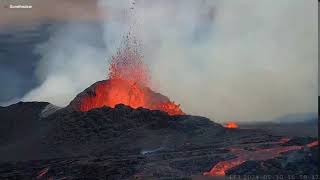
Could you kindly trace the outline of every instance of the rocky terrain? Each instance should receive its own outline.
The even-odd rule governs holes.
[[[311,179],[316,177],[318,173],[318,145],[307,145],[318,140],[312,137],[303,137],[287,139],[283,137],[273,135],[263,130],[247,129],[228,129],[204,117],[186,115],[170,116],[166,113],[158,110],[150,110],[142,108],[133,109],[124,105],[116,105],[115,108],[103,107],[84,112],[75,111],[69,108],[56,108],[49,103],[35,102],[25,103],[21,102],[10,106],[0,108],[0,144],[0,179],[135,179],[177,179],[206,178],[202,176],[220,162],[231,161],[244,153],[244,157],[256,156],[256,158],[247,159],[242,163],[234,167],[224,169],[225,175],[237,175],[242,178],[246,175],[270,175],[270,179],[277,179],[276,175],[282,175],[284,179],[288,179],[292,176],[300,177],[302,174]],[[287,146],[291,150],[261,158],[259,152],[273,151],[279,149],[284,150]],[[232,150],[239,149],[240,154]]]

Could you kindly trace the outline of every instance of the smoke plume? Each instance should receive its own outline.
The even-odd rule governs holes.
[[[119,0],[100,1],[96,4],[101,12],[107,12],[108,18],[101,18],[103,46],[96,46],[85,38],[93,36],[95,29],[71,24],[67,25],[53,35],[46,44],[41,44],[37,50],[42,56],[42,62],[38,64],[37,73],[43,83],[25,96],[24,100],[40,100],[49,101],[63,107],[78,93],[94,82],[105,78],[107,73],[107,62],[106,58],[111,56],[120,44],[123,36],[132,26],[138,39],[142,40],[145,63],[149,65],[151,73],[152,88],[178,102],[185,113],[207,116],[218,121],[230,121],[269,120],[287,114],[294,113],[313,112],[317,111],[318,83],[317,79],[318,67],[317,55],[318,51],[317,39],[317,1],[288,0],[276,1],[262,0],[258,1],[244,0],[204,0],[200,1],[186,0],[167,0],[161,1],[139,0],[135,1]],[[92,41],[98,41],[98,37]]]

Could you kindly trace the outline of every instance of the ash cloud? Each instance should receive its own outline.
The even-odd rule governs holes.
[[[47,43],[41,45],[37,50],[43,58],[37,67],[37,75],[43,82],[40,86],[27,94],[23,99],[49,101],[61,106],[65,105],[78,93],[94,82],[103,79],[107,75],[106,58],[110,56],[119,45],[123,35],[127,32],[130,24],[134,23],[136,36],[141,39],[144,47],[145,62],[150,66],[153,83],[153,89],[164,94],[180,104],[185,112],[209,117],[218,121],[250,121],[269,120],[286,114],[312,112],[317,112],[318,82],[317,78],[318,68],[317,56],[318,52],[317,2],[293,0],[273,1],[226,0],[206,1],[179,0],[151,1],[147,0],[133,1],[101,1],[97,2],[101,11],[108,12],[108,18],[103,18],[102,31],[105,47],[101,47],[90,44],[84,36],[92,37],[95,30],[72,24],[67,25],[52,36]],[[94,42],[100,41],[95,37]]]

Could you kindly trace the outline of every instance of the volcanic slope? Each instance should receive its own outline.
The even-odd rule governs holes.
[[[165,112],[140,108],[134,109],[124,105],[117,105],[113,108],[107,107],[96,108],[85,112],[75,111],[69,108],[57,109],[49,114],[43,115],[50,103],[22,103],[0,108],[1,126],[8,133],[1,133],[0,162],[0,179],[28,179],[33,178],[42,179],[47,178],[84,179],[129,179],[134,177],[147,179],[154,178],[169,178],[201,176],[204,172],[208,172],[217,164],[222,161],[227,161],[236,157],[229,148],[235,146],[245,149],[249,152],[256,148],[270,148],[296,144],[303,145],[316,140],[311,138],[306,138],[287,141],[281,144],[277,143],[282,137],[271,135],[261,130],[243,129],[228,129],[203,117],[186,115],[170,116]],[[314,152],[317,147],[313,147],[305,151],[295,150],[301,158],[297,160],[290,158],[290,162],[285,158],[280,158],[266,162],[275,164],[273,172],[278,173],[286,170],[287,166],[281,166],[285,161],[292,170],[305,169],[306,173],[310,173],[306,167],[311,160],[303,157],[308,155],[309,151]],[[251,174],[252,164],[261,165],[262,161],[251,161],[225,172],[227,174]],[[256,166],[255,172],[265,173],[262,166]],[[312,160],[312,167],[318,164],[317,160]],[[9,131],[13,134],[8,135]]]

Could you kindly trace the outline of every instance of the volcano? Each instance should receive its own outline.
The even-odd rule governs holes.
[[[99,108],[104,106],[113,107],[118,104],[123,104],[135,108],[143,107],[152,110],[160,110],[166,112],[170,115],[183,115],[184,113],[180,108],[180,106],[169,100],[169,98],[159,93],[153,91],[147,86],[150,86],[150,73],[147,65],[144,64],[140,45],[132,34],[129,32],[127,36],[125,36],[120,47],[115,55],[111,57],[109,68],[108,78],[109,79],[97,82],[82,92],[70,103],[69,107],[77,111],[88,111],[95,108]]]

